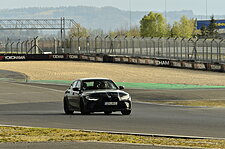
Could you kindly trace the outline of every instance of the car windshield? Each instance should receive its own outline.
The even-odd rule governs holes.
[[[118,88],[113,81],[109,80],[84,80],[86,81],[82,81],[82,90],[91,90],[106,89],[118,89]]]

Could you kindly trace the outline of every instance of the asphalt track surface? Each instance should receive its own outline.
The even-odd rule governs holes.
[[[27,84],[10,83],[6,82],[0,82],[0,122],[4,125],[13,125],[39,127],[62,128],[89,130],[111,131],[122,132],[144,133],[153,134],[179,135],[190,136],[213,137],[221,138],[225,138],[225,108],[205,108],[183,107],[159,105],[134,102],[132,114],[129,116],[124,116],[117,112],[110,115],[105,115],[102,113],[95,113],[91,115],[80,115],[79,111],[71,115],[65,115],[63,111],[62,99],[66,86],[49,85]],[[137,101],[136,97],[141,98],[144,91],[143,99],[147,101],[147,97],[151,97],[153,91],[131,90],[127,90],[132,94],[136,94],[134,101]],[[216,91],[221,95],[225,93],[224,89],[215,89],[211,91],[208,89],[206,90],[200,90],[205,97],[208,93],[210,97]],[[176,89],[177,95],[178,96],[180,91]],[[191,91],[185,90],[189,93]]]

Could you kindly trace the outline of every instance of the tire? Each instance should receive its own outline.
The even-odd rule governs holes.
[[[82,100],[80,102],[80,111],[82,115],[89,115],[90,114],[89,110],[88,112]]]
[[[108,115],[112,114],[112,111],[104,111],[105,114]]]
[[[65,114],[71,115],[72,113],[73,115],[74,110],[70,110],[69,106],[70,106],[67,98],[64,98],[64,110]]]
[[[131,114],[131,110],[123,110],[121,111],[122,115],[130,115]]]

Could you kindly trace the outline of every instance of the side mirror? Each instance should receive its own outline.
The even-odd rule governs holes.
[[[80,91],[80,89],[78,88],[73,88],[73,91]]]
[[[126,88],[123,86],[119,86],[119,90],[122,90]]]

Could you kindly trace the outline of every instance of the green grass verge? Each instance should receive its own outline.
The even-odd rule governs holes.
[[[128,143],[132,143],[158,145],[181,146],[190,147],[213,148],[224,148],[225,144],[225,140],[221,139],[222,140],[214,139],[178,139],[162,137],[149,137],[145,136],[127,135],[123,135],[103,133],[87,132],[70,130],[66,129],[41,128],[33,128],[11,127],[0,127],[0,143],[13,142],[56,142],[69,141],[92,141],[111,142]]]
[[[158,101],[150,101],[148,102],[160,104],[177,105],[189,106],[200,107],[215,107],[224,108],[225,106],[225,100],[162,100]]]
[[[225,88],[225,86],[209,86],[195,85],[191,85],[175,84],[166,84],[150,83],[134,83],[120,82],[116,82],[117,85],[121,86],[125,86],[125,88],[129,88],[144,89],[199,89],[216,88]],[[46,83],[63,84],[68,85],[72,83],[72,81],[56,80],[30,80],[29,82],[42,83]]]

